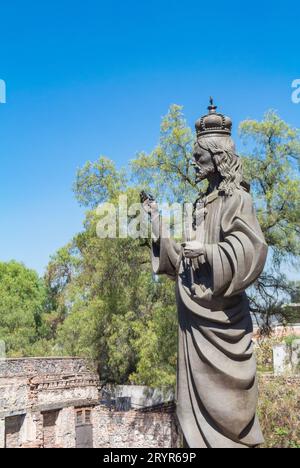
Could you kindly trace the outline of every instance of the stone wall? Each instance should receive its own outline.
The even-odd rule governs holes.
[[[12,359],[0,360],[0,418],[6,416],[13,416],[25,410],[40,411],[46,411],[52,409],[65,407],[72,403],[79,404],[83,401],[86,403],[98,403],[99,399],[99,378],[86,361],[82,359],[70,358],[61,359],[63,358],[43,359]]]
[[[94,446],[100,448],[174,448],[179,446],[179,438],[175,416],[175,405],[167,406],[164,408],[162,405],[160,408],[146,411],[147,412],[134,410],[123,412],[111,411],[103,406],[95,408],[93,412]]]
[[[119,411],[110,403],[101,402],[99,377],[87,361],[75,358],[29,359],[0,359],[0,448],[7,447],[37,448],[41,447],[62,448],[71,448],[85,444],[96,448],[139,447],[151,448],[164,447],[176,447],[178,443],[174,404],[170,401],[174,397],[170,393],[166,395],[161,391],[148,389],[144,387],[119,386],[112,391],[113,398],[124,397],[131,401],[131,411]]]
[[[54,357],[52,358],[29,358],[7,359],[0,359],[0,377],[19,377],[41,376],[47,374],[55,375],[56,374],[63,375],[80,374],[84,374],[95,370],[89,362],[84,359],[71,357],[69,358],[60,358]]]
[[[0,360],[0,447],[41,447],[45,446],[70,448],[75,446],[75,415],[77,406],[95,406],[99,404],[99,377],[93,370],[89,363],[83,359],[71,358],[51,358],[43,359],[27,358],[29,359],[6,359]]]

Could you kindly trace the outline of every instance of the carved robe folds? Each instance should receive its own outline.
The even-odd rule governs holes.
[[[168,239],[161,239],[153,244],[152,260],[154,272],[158,274],[166,274],[176,280],[179,323],[179,348],[177,380],[177,413],[187,445],[191,448],[245,448],[255,446],[262,443],[263,439],[256,413],[257,399],[256,362],[253,353],[252,334],[253,330],[248,301],[245,291],[258,277],[263,269],[267,254],[267,247],[253,207],[251,196],[245,191],[236,189],[232,196],[226,196],[216,191],[208,196],[205,201],[206,215],[205,221],[196,229],[205,229],[200,235],[204,240],[204,257],[193,260],[193,275],[189,270],[191,266],[190,262],[182,257],[181,246]]]

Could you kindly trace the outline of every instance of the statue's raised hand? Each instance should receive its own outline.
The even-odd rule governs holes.
[[[157,213],[158,213],[158,205],[156,201],[152,195],[150,194],[145,193],[147,192],[142,191],[140,195],[141,203],[143,204],[143,208],[146,213],[152,216]]]

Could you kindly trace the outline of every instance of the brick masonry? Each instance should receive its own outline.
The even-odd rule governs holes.
[[[90,445],[96,448],[131,447],[155,448],[160,447],[175,447],[180,444],[176,425],[174,405],[170,402],[142,410],[119,411],[100,403],[100,386],[99,377],[91,364],[83,359],[71,358],[29,358],[0,360],[0,448],[6,447],[37,448],[41,447],[64,448],[75,448],[79,435],[86,430],[91,432]],[[77,412],[83,409],[90,414],[90,424],[78,426]]]
[[[101,406],[94,409],[93,418],[94,438],[95,446],[101,448],[174,448],[180,445],[178,430],[175,417],[175,406],[166,405],[165,409],[162,405],[159,409],[150,410],[146,412],[134,410],[126,412],[109,411],[106,407]]]

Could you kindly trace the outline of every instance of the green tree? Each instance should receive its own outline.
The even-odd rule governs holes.
[[[46,282],[50,290],[55,312],[50,317],[57,327],[56,334],[56,352],[65,355],[81,355],[91,357],[98,362],[102,381],[122,383],[131,382],[149,382],[144,365],[138,365],[143,356],[141,337],[146,337],[149,348],[158,346],[155,337],[151,341],[149,331],[153,325],[153,319],[163,324],[172,322],[176,331],[176,310],[173,298],[169,303],[171,309],[166,316],[153,315],[152,310],[163,290],[158,286],[162,280],[154,280],[151,271],[149,250],[147,243],[129,238],[125,239],[102,239],[97,236],[96,227],[99,220],[96,208],[102,202],[117,202],[120,195],[127,195],[129,204],[139,201],[139,190],[125,183],[124,172],[116,169],[112,161],[102,157],[98,161],[85,165],[83,169],[79,170],[74,188],[76,197],[81,204],[88,208],[83,231],[74,237],[71,243],[56,254],[49,264],[46,275]],[[152,366],[168,367],[161,385],[174,383],[176,360],[176,350],[174,346],[165,351],[173,356],[168,360],[173,363],[173,367],[161,356],[151,360]],[[167,288],[173,292],[173,284],[167,283]],[[176,332],[172,339],[176,344]],[[163,345],[163,336],[159,341]]]
[[[96,234],[97,217],[93,211],[88,213],[84,232],[74,237],[73,244],[79,253],[80,260],[77,271],[70,285],[66,286],[63,295],[65,302],[71,305],[64,320],[58,327],[56,344],[58,352],[65,355],[81,355],[93,358],[98,362],[100,374],[103,381],[120,383],[149,381],[143,373],[143,366],[137,373],[137,369],[145,342],[138,342],[139,338],[147,338],[148,347],[157,346],[155,339],[149,339],[149,330],[153,325],[153,308],[157,303],[157,296],[162,295],[162,291],[159,287],[160,281],[153,281],[149,259],[149,249],[139,241],[131,239],[99,239]],[[152,367],[167,365],[168,371],[165,379],[161,381],[161,385],[168,384],[174,377],[175,366],[170,370],[170,365],[161,357],[159,361],[151,360]],[[169,302],[171,309],[166,316],[157,316],[156,321],[161,323],[173,321],[173,331],[176,326],[176,312],[173,300]],[[167,347],[165,352],[173,354],[173,363],[176,362],[176,350]],[[168,283],[167,288],[173,292],[173,285]],[[163,336],[160,342],[163,346]]]
[[[250,120],[242,122],[240,126],[240,136],[246,147],[246,154],[244,158],[244,174],[251,184],[260,223],[268,244],[272,249],[272,261],[274,265],[279,266],[283,260],[294,261],[300,254],[300,191],[299,174],[300,148],[300,135],[299,130],[294,129],[286,123],[273,111],[268,111],[261,122]]]
[[[0,339],[5,342],[7,354],[14,357],[32,355],[32,345],[44,337],[47,332],[47,328],[43,321],[43,314],[45,307],[47,296],[47,291],[43,282],[34,271],[27,268],[23,265],[14,261],[6,263],[0,263]]]
[[[292,291],[291,286],[284,272],[294,266],[299,266],[300,244],[300,193],[299,172],[300,150],[300,133],[285,122],[273,111],[268,111],[261,122],[250,120],[242,122],[240,126],[240,136],[246,147],[244,158],[244,172],[251,185],[260,223],[270,250],[269,260],[264,273],[250,291],[251,307],[264,332],[269,333],[274,318],[284,323],[290,320],[291,316],[288,308],[284,307],[284,303],[289,302]]]
[[[289,281],[290,295],[290,301],[283,305],[283,311],[285,315],[287,324],[288,323],[299,323],[300,321],[300,282],[298,281],[291,281],[290,283]]]
[[[76,288],[74,282],[80,262],[77,252],[72,243],[60,249],[51,258],[44,277],[44,281],[47,289],[47,299],[46,308],[47,314],[44,315],[44,320],[48,326],[48,339],[55,339],[59,325],[63,323],[69,312],[72,308],[74,302],[73,293],[76,294]]]
[[[130,382],[137,384],[142,384],[157,387],[164,386],[175,387],[175,372],[177,360],[177,331],[178,327],[177,318],[174,305],[174,288],[170,287],[170,283],[168,279],[164,278],[155,282],[152,300],[149,304],[150,310],[146,316],[146,320],[136,320],[134,324],[134,329],[135,333],[133,345],[137,355],[136,371],[130,375]]]
[[[74,184],[74,193],[80,205],[90,208],[96,208],[101,203],[117,199],[120,193],[126,191],[128,182],[125,170],[123,169],[119,171],[116,168],[114,162],[103,156],[96,162],[88,161],[82,168],[78,170],[75,183]]]

